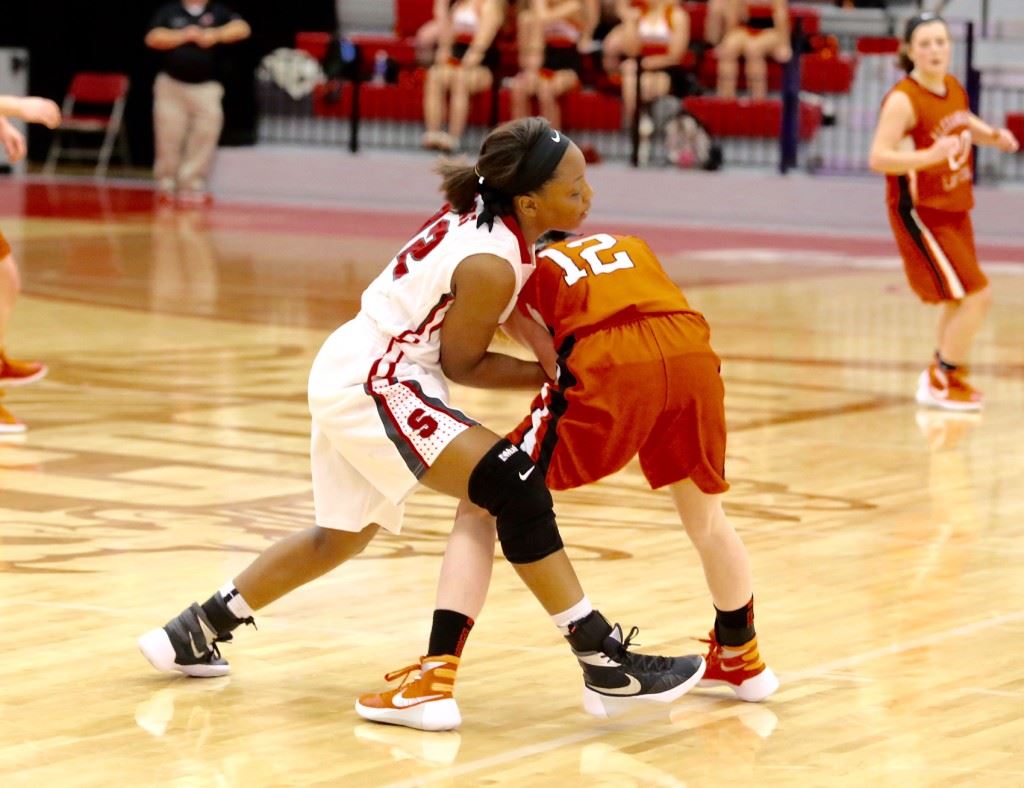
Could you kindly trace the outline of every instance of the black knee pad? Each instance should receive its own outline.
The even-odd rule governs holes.
[[[503,553],[508,561],[514,564],[532,563],[560,550],[563,546],[555,521],[552,498],[539,468],[533,464],[528,455],[506,439],[502,439],[486,453],[472,472],[469,481],[469,500],[485,509],[496,518],[497,532]]]

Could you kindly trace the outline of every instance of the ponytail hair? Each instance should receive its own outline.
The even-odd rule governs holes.
[[[552,129],[548,121],[540,117],[528,117],[504,123],[491,131],[484,140],[475,166],[462,161],[443,160],[436,169],[442,178],[442,191],[453,209],[460,214],[470,213],[475,208],[477,194],[481,197],[483,206],[477,225],[486,224],[492,228],[494,217],[514,214],[514,197],[533,192],[541,188],[550,180],[570,143],[568,137]]]
[[[442,160],[437,167],[437,171],[442,177],[442,185],[441,189],[447,201],[457,213],[462,214],[471,212],[475,206],[478,183],[478,177],[473,166],[458,160]]]
[[[908,48],[906,43],[901,43],[897,56],[897,64],[899,68],[908,74],[914,69],[914,63],[910,58],[907,50]]]

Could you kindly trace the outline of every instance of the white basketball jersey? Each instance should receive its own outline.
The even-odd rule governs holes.
[[[371,374],[376,377],[390,377],[397,361],[416,363],[426,370],[440,373],[440,328],[453,299],[452,277],[458,265],[468,257],[479,254],[491,254],[506,260],[513,270],[516,280],[515,289],[499,320],[504,323],[514,307],[519,292],[535,268],[533,250],[527,246],[515,220],[510,218],[507,224],[499,217],[495,219],[493,229],[476,226],[477,213],[458,215],[446,206],[425,224],[418,235],[405,246],[362,294],[361,314],[370,320],[383,335],[392,338],[388,351]]]

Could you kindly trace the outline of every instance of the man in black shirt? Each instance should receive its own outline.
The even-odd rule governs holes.
[[[173,199],[176,191],[183,202],[201,203],[207,200],[206,181],[223,124],[222,96],[223,87],[218,80],[217,50],[220,45],[233,43],[250,37],[250,27],[240,16],[219,3],[202,0],[180,0],[163,5],[153,18],[145,40],[147,46],[162,53],[162,65],[154,85],[154,120],[156,156],[153,170],[162,198]]]

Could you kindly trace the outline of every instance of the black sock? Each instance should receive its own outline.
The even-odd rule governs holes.
[[[719,644],[726,646],[740,646],[748,642],[755,636],[753,602],[753,597],[743,608],[731,611],[723,611],[716,608],[715,634]]]
[[[216,591],[206,602],[202,603],[201,607],[209,622],[219,636],[230,632],[246,621],[235,616],[230,610],[220,592]]]
[[[940,368],[947,372],[954,371],[958,369],[958,365],[947,362],[942,358],[938,350],[935,350],[935,358]]]
[[[444,609],[436,609],[433,614],[433,620],[427,654],[429,656],[452,655],[457,657],[461,656],[464,645],[475,622],[464,614]]]
[[[599,611],[595,609],[581,619],[573,622],[569,625],[570,632],[567,637],[573,648],[577,651],[599,651],[603,649],[605,639],[612,632],[613,628]]]

